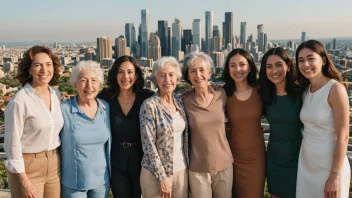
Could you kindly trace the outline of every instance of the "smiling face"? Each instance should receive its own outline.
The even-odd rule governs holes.
[[[129,61],[124,61],[120,66],[118,70],[116,78],[117,80],[117,82],[120,88],[125,90],[132,89],[133,86],[136,80],[136,74],[134,65]]]
[[[247,77],[250,71],[250,67],[248,62],[246,58],[243,56],[239,54],[237,54],[230,58],[229,63],[229,72],[232,79],[236,82],[242,82],[247,80]]]
[[[160,95],[165,95],[172,94],[173,90],[174,91],[179,80],[177,76],[177,72],[175,68],[170,64],[169,63],[165,63],[165,65],[161,68],[159,68],[156,76],[155,81],[159,90]]]
[[[100,90],[101,86],[99,79],[98,81],[98,76],[96,72],[90,69],[85,69],[81,71],[80,72],[79,77],[77,82],[75,84],[75,88],[78,94],[78,97],[83,101],[91,100],[95,99],[97,95]]]
[[[32,86],[35,87],[40,86],[44,86],[48,85],[52,78],[54,73],[54,68],[52,59],[50,58],[48,54],[44,53],[38,53],[34,55],[33,60],[29,69],[29,73],[32,77]]]
[[[318,76],[319,76],[323,75],[322,70],[323,65],[325,65],[325,58],[323,59],[319,54],[308,48],[304,48],[299,51],[298,60],[298,67],[303,76],[309,80],[310,80]]]
[[[268,79],[277,86],[280,84],[285,84],[286,82],[286,78],[287,72],[291,71],[290,70],[288,66],[283,59],[282,59],[277,55],[271,55],[267,58],[266,65],[266,74]]]
[[[210,72],[208,67],[204,62],[199,59],[195,59],[192,63],[188,68],[188,79],[195,88],[204,88],[208,86],[208,80],[211,76],[211,72]]]

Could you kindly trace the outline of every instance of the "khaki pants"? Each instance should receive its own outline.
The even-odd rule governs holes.
[[[160,198],[161,196],[160,184],[152,173],[148,170],[144,168],[142,168],[141,173],[140,180],[142,192],[142,197],[145,198]],[[187,198],[188,196],[188,173],[187,168],[183,170],[177,172],[173,172],[173,176],[167,179],[172,181],[172,198]]]
[[[200,173],[189,171],[189,179],[190,187],[192,198],[229,198],[231,197],[233,178],[233,166],[231,165],[230,167],[222,171],[211,173]]]
[[[60,177],[61,171],[60,160],[60,156],[57,149],[51,151],[29,154],[23,154],[24,161],[25,167],[25,171],[30,181],[35,188],[37,193],[37,198],[60,198]],[[21,185],[17,177],[17,175],[8,171],[8,179],[12,198],[22,198]]]

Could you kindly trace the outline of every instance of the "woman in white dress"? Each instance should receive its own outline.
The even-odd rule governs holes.
[[[296,198],[347,198],[349,193],[350,177],[350,166],[346,154],[349,137],[349,105],[347,93],[345,88],[341,83],[341,76],[335,67],[329,56],[327,51],[323,44],[315,40],[309,40],[300,44],[296,52],[296,62],[299,69],[298,75],[300,80],[307,85],[307,90],[304,95],[303,104],[300,117],[304,125],[303,138],[300,152],[298,168]]]

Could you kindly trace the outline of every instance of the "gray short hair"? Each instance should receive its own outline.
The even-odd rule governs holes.
[[[101,86],[100,85],[101,89],[104,83],[104,73],[100,66],[100,64],[94,61],[80,61],[73,69],[69,80],[72,86],[75,87],[75,85],[79,79],[80,73],[83,70],[91,70],[95,72],[96,73]]]
[[[164,67],[165,64],[169,64],[176,70],[176,74],[179,80],[181,80],[182,76],[181,68],[179,63],[176,59],[176,58],[170,56],[166,56],[159,59],[154,63],[151,75],[150,74],[150,78],[155,85],[156,85],[156,79],[158,72],[159,69]]]
[[[195,59],[196,60],[199,60],[206,65],[211,75],[215,73],[215,70],[213,61],[210,56],[202,52],[196,51],[189,53],[184,59],[183,67],[182,71],[184,78],[184,80],[191,84],[191,83],[188,78],[188,69],[190,65],[194,64]]]

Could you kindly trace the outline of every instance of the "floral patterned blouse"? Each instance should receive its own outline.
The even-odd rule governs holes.
[[[156,93],[152,96],[144,101],[140,109],[140,123],[142,147],[144,152],[144,155],[142,161],[142,167],[150,171],[157,179],[160,182],[168,178],[173,175],[173,155],[174,133],[172,116],[167,108],[163,104],[159,97],[159,93]],[[189,166],[188,136],[188,124],[182,100],[173,96],[174,101],[176,108],[180,113],[186,124],[185,130],[183,134],[183,150],[187,167]]]

